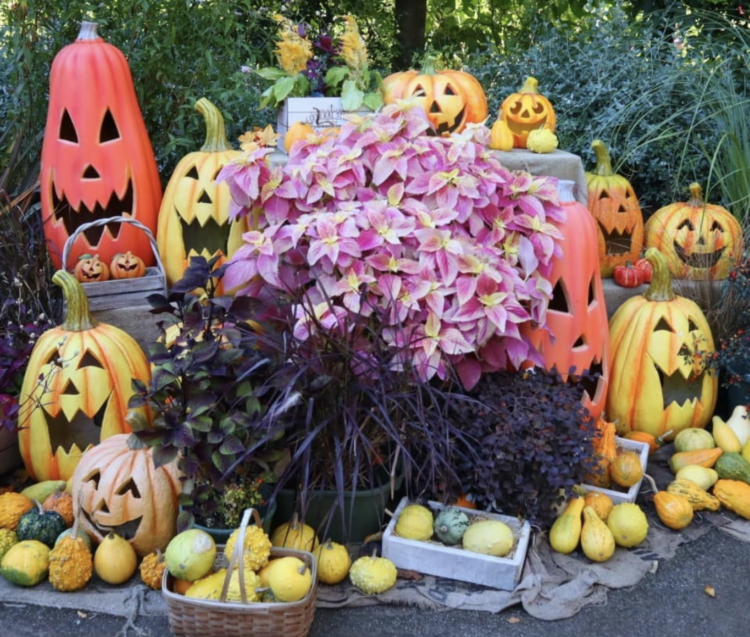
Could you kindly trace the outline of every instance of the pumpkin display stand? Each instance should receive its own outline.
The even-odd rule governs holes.
[[[79,226],[66,242],[63,249],[62,262],[67,263],[70,252],[76,239],[80,234],[88,229],[116,222],[132,225],[144,232],[149,240],[157,265],[146,269],[145,275],[141,277],[112,280],[82,284],[89,299],[89,306],[92,311],[98,311],[148,305],[146,300],[149,295],[158,293],[166,295],[167,289],[165,270],[159,255],[157,244],[150,230],[138,221],[127,217],[114,217],[98,220]]]
[[[614,504],[627,503],[634,503],[639,492],[643,479],[642,477],[638,482],[627,489],[627,491],[618,491],[586,484],[581,485],[585,492],[595,491],[606,495],[611,499]],[[649,447],[647,443],[623,438],[619,437],[615,437],[615,443],[618,453],[629,451],[635,452],[639,455],[641,466],[645,475],[648,461]]]
[[[429,575],[467,582],[502,590],[514,591],[521,577],[531,536],[531,527],[527,521],[522,522],[516,517],[458,507],[451,507],[463,512],[473,521],[479,519],[496,520],[509,526],[513,533],[514,543],[510,553],[505,557],[498,557],[472,552],[456,546],[447,546],[437,542],[409,540],[396,535],[396,523],[401,513],[410,503],[408,498],[403,498],[389,523],[382,540],[383,556],[392,561],[397,568],[415,571]],[[430,501],[427,505],[433,510],[445,508],[442,504]]]
[[[312,586],[306,596],[298,602],[252,603],[225,602],[233,569],[238,566],[241,598],[247,600],[242,565],[242,556],[245,532],[252,514],[257,525],[261,526],[261,520],[256,510],[248,508],[243,516],[238,540],[228,565],[224,553],[224,545],[217,546],[217,557],[214,565],[216,569],[227,568],[227,574],[219,601],[187,598],[175,592],[174,587],[175,578],[165,568],[161,590],[167,606],[170,629],[176,636],[193,637],[279,637],[305,637],[309,632],[314,618],[317,595],[317,563],[314,556],[306,551],[278,548],[271,548],[271,558],[292,556],[301,559],[311,571]]]

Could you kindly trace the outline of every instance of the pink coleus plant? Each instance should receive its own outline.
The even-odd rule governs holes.
[[[521,365],[527,359],[539,362],[539,356],[518,328],[528,320],[543,326],[552,289],[547,279],[553,256],[561,254],[560,235],[551,221],[564,222],[564,210],[559,206],[555,179],[506,170],[488,148],[489,131],[484,125],[473,125],[448,139],[424,134],[431,127],[422,109],[401,102],[368,117],[350,116],[337,136],[317,134],[295,144],[285,167],[270,166],[271,149],[251,145],[242,158],[224,167],[217,180],[228,183],[233,198],[231,218],[247,217],[253,230],[242,235],[246,244],[235,253],[225,275],[225,286],[256,297],[288,295],[296,322],[293,335],[302,340],[313,338],[317,328],[345,332],[362,317],[378,321],[376,332],[394,351],[394,367],[412,369],[423,382],[435,376],[445,378],[453,365],[467,389],[474,386],[483,372]]]

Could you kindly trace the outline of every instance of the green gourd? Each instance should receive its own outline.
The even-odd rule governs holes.
[[[440,511],[434,521],[434,532],[440,541],[447,545],[454,545],[459,543],[470,524],[469,518],[464,512],[452,507],[448,507]]]
[[[39,503],[35,501],[36,508],[32,509],[23,515],[20,520],[16,531],[19,541],[34,540],[41,542],[51,549],[54,545],[58,537],[66,528],[66,524],[64,519],[59,513],[52,511],[45,511]]]
[[[47,546],[36,540],[30,540],[21,542],[13,546],[5,555],[0,563],[0,573],[7,581],[19,586],[34,586],[47,577],[49,566],[49,556],[50,550]]]
[[[720,479],[724,479],[735,480],[750,484],[750,463],[743,458],[741,454],[737,453],[724,453],[716,462],[714,468]]]

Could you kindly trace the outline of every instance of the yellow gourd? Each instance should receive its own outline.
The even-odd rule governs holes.
[[[613,507],[607,521],[607,525],[612,532],[617,545],[626,548],[630,548],[636,546],[645,540],[648,533],[649,524],[645,514],[638,505],[630,503],[622,503]]]
[[[76,535],[70,535],[61,539],[49,553],[49,580],[54,589],[61,591],[76,591],[84,588],[93,575],[93,559],[90,551],[84,540]]]
[[[18,493],[12,492],[8,492],[0,495],[0,528],[16,530],[21,517],[27,512],[32,509],[34,505],[32,500]]]
[[[514,140],[513,135],[507,123],[502,119],[502,110],[499,110],[498,117],[491,129],[489,148],[494,150],[509,151],[513,149],[514,145]]]
[[[352,566],[349,573],[352,583],[363,592],[367,594],[378,594],[386,591],[395,585],[397,577],[397,570],[394,564],[389,559],[378,557],[376,553],[371,556],[365,556],[356,560]]]
[[[514,541],[513,533],[509,526],[500,521],[492,520],[481,520],[470,525],[466,530],[462,538],[463,549],[473,552],[500,557],[504,557],[511,551]]]
[[[693,511],[709,510],[710,511],[718,511],[720,507],[720,503],[718,499],[705,491],[694,482],[687,479],[679,477],[668,485],[667,490],[670,493],[676,494],[686,498],[692,506]]]
[[[34,586],[47,577],[49,566],[49,555],[50,549],[44,544],[36,540],[27,540],[14,545],[7,552],[0,563],[0,572],[6,580],[16,585],[28,587]]]
[[[0,561],[12,546],[18,543],[18,538],[16,532],[9,529],[0,529]]]
[[[574,551],[579,544],[582,526],[581,515],[585,505],[585,500],[581,497],[576,497],[570,500],[566,508],[560,516],[555,520],[549,534],[549,538],[550,544],[554,550],[560,553],[568,554]]]
[[[313,528],[305,524],[299,522],[297,514],[295,514],[290,521],[278,527],[271,536],[271,541],[273,546],[279,548],[289,548],[311,552],[315,550],[320,543]]]
[[[111,531],[98,546],[94,556],[94,568],[98,577],[107,583],[116,585],[124,583],[132,577],[137,568],[137,556],[131,544]]]
[[[622,452],[610,463],[610,474],[612,481],[621,486],[626,487],[630,487],[636,484],[643,476],[643,468],[638,454],[634,452]]]
[[[740,481],[721,479],[715,485],[713,491],[714,495],[724,507],[734,512],[738,515],[746,519],[750,520],[750,485]]]
[[[676,476],[676,480],[688,480],[694,483],[701,489],[706,491],[714,485],[718,479],[718,474],[714,469],[698,466],[700,465],[690,465],[677,471]]]
[[[542,154],[551,153],[558,147],[558,138],[553,132],[543,126],[541,128],[531,131],[528,136],[527,143],[527,148],[533,152]]]
[[[322,544],[316,549],[315,554],[317,561],[317,570],[318,580],[323,583],[331,585],[336,584],[344,580],[348,575],[351,565],[351,559],[348,551],[345,546],[328,540]]]
[[[738,437],[732,428],[728,425],[718,416],[712,417],[712,434],[717,447],[721,448],[726,453],[740,453],[742,450],[742,445]]]
[[[748,439],[743,448],[741,454],[744,459],[748,462],[750,463],[750,439]]]
[[[260,526],[246,526],[245,532],[243,560],[245,568],[256,571],[264,567],[268,562],[272,546],[271,541]],[[239,535],[239,528],[232,532],[225,546],[224,553],[228,563],[231,560]]]
[[[607,519],[614,505],[614,504],[610,497],[605,494],[597,492],[588,492],[584,499],[585,506],[592,507],[601,520],[606,522]]]
[[[405,539],[420,541],[424,541],[429,540],[433,533],[434,520],[432,512],[422,505],[410,505],[405,507],[400,514],[395,528],[397,535]]]
[[[294,602],[302,600],[309,592],[312,586],[312,578],[311,571],[301,559],[290,556],[277,559],[268,577],[269,586],[276,600],[283,602]]]
[[[585,555],[593,561],[600,562],[604,562],[611,558],[615,550],[615,542],[613,534],[607,526],[601,519],[593,507],[585,506],[583,510],[583,516],[584,520],[581,532],[580,540],[582,549]]]

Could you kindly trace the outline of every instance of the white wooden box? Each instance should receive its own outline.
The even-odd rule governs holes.
[[[356,111],[347,112],[343,109],[340,98],[312,97],[304,98],[287,98],[279,109],[277,120],[277,133],[282,135],[282,139],[291,125],[300,121],[308,123],[316,130],[333,127],[339,127],[347,121],[343,117],[349,113],[364,114],[373,112],[364,106]],[[283,144],[279,144],[279,149],[284,151]]]
[[[629,488],[627,492],[616,491],[585,484],[581,485],[586,492],[591,491],[595,491],[605,494],[610,497],[614,504],[625,503],[634,503],[641,486],[643,479],[642,477],[637,483]],[[618,450],[627,451],[632,451],[639,454],[644,475],[646,473],[648,457],[649,447],[647,443],[625,439],[626,438],[616,437],[615,442]]]
[[[530,539],[530,525],[515,518],[499,514],[456,507],[467,514],[469,518],[490,519],[503,522],[511,528],[515,541],[512,549],[508,556],[501,558],[467,551],[459,546],[447,546],[435,541],[418,541],[401,538],[395,532],[396,522],[402,510],[410,503],[407,498],[403,498],[383,535],[382,544],[383,556],[391,560],[398,568],[417,571],[425,574],[478,584],[497,589],[513,591],[520,580]],[[436,502],[429,502],[430,509],[440,509],[444,506]]]

